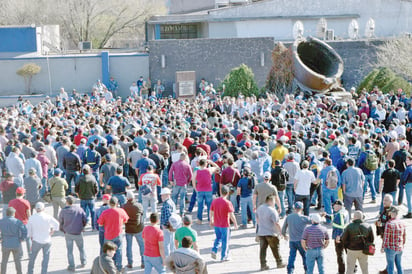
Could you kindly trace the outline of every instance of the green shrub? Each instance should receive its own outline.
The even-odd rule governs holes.
[[[393,80],[396,76],[394,72],[388,68],[384,67],[385,68],[381,68],[376,76],[373,81],[373,86],[376,86],[380,88],[381,89],[388,83]]]
[[[368,92],[372,90],[373,88],[373,82],[375,78],[379,72],[379,70],[377,69],[373,69],[364,79],[360,84],[358,87],[358,91],[362,91],[365,88]]]
[[[382,88],[382,92],[387,93],[392,90],[396,92],[400,87],[403,91],[404,91],[407,96],[409,96],[412,89],[412,88],[411,84],[404,79],[398,76],[393,79]]]
[[[241,64],[239,67],[233,68],[220,85],[220,89],[223,89],[223,84],[225,87],[225,91],[223,95],[226,96],[237,97],[241,94],[247,97],[254,95],[259,95],[259,90],[254,77],[253,71],[245,64]]]

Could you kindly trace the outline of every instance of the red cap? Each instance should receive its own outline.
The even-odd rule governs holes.
[[[364,123],[363,122],[359,122],[359,126],[363,126]]]
[[[166,112],[166,109],[164,108],[161,109],[162,112]]]
[[[108,194],[104,194],[102,197],[103,200],[108,200],[108,202],[111,198],[112,197]]]
[[[24,194],[26,192],[24,188],[22,187],[18,187],[16,190],[16,194]]]
[[[334,134],[330,134],[329,136],[329,140],[330,139],[334,140],[336,137]]]
[[[258,126],[254,126],[253,129],[253,131],[258,132],[259,131],[259,127]]]
[[[246,147],[250,148],[251,147],[251,143],[249,142],[245,142]]]
[[[153,152],[157,152],[159,147],[158,146],[157,144],[154,144],[152,147]]]

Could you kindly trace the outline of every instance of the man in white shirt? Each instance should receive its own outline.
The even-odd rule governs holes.
[[[20,151],[20,149],[16,147],[13,147],[12,151],[6,159],[6,166],[9,172],[13,175],[14,179],[14,182],[19,186],[23,186],[24,163],[25,162],[19,157]]]
[[[302,162],[302,169],[298,171],[297,172],[295,176],[294,186],[295,194],[295,201],[301,201],[304,205],[304,215],[309,216],[310,200],[310,191],[311,183],[315,182],[316,179],[313,173],[313,172],[308,170],[309,164],[310,163],[306,160]]]
[[[49,215],[44,212],[45,205],[41,202],[38,202],[35,207],[37,214],[32,215],[29,219],[27,226],[28,233],[28,237],[32,239],[32,251],[29,262],[28,267],[28,274],[33,274],[35,260],[38,254],[41,249],[43,250],[43,257],[41,274],[47,274],[48,270],[48,266],[50,254],[51,244],[51,237],[54,232],[59,229],[59,225],[58,221]]]

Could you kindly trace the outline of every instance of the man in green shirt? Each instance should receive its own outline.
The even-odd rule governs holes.
[[[50,190],[53,208],[53,215],[56,220],[58,219],[59,207],[62,209],[66,206],[65,198],[66,190],[68,189],[68,185],[65,179],[61,177],[62,173],[62,170],[58,168],[57,167],[54,171],[54,176],[50,179],[49,180]]]
[[[192,223],[192,219],[190,215],[187,215],[183,217],[183,226],[175,231],[175,243],[176,249],[182,247],[182,239],[186,236],[188,236],[192,238],[193,243],[191,247],[199,253],[199,249],[197,243],[197,232],[193,229],[191,227]]]

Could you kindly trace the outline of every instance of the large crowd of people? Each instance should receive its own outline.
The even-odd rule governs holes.
[[[64,233],[67,249],[68,271],[74,271],[73,242],[79,248],[81,267],[87,264],[82,231],[89,226],[95,232],[102,252],[93,262],[92,273],[113,273],[127,271],[138,258],[146,273],[165,273],[166,268],[175,273],[207,273],[206,261],[199,255],[198,234],[192,227],[192,212],[196,212],[196,224],[213,227],[216,239],[211,247],[211,258],[223,261],[230,260],[230,229],[240,229],[256,229],[256,240],[260,245],[260,270],[270,269],[266,259],[266,251],[269,246],[279,268],[286,268],[287,273],[294,273],[296,253],[302,255],[305,273],[313,273],[316,262],[319,273],[330,273],[323,265],[324,249],[333,241],[340,273],[354,273],[357,260],[363,274],[368,273],[368,257],[374,250],[374,229],[364,221],[363,204],[371,203],[377,214],[376,233],[383,238],[383,246],[375,248],[386,254],[387,266],[381,273],[403,273],[401,260],[405,242],[405,224],[400,213],[406,199],[407,211],[403,218],[412,218],[412,157],[409,152],[412,135],[412,101],[401,90],[384,94],[377,88],[357,93],[351,89],[352,99],[341,102],[327,96],[285,95],[281,102],[273,93],[258,97],[222,97],[203,79],[199,86],[199,94],[192,101],[163,96],[164,88],[159,80],[151,89],[141,77],[130,89],[131,95],[125,100],[117,96],[118,83],[112,78],[107,88],[98,80],[90,94],[68,93],[62,88],[58,96],[35,105],[21,99],[16,105],[0,109],[0,165],[2,172],[1,190],[3,207],[3,218],[0,222],[2,241],[2,258],[1,273],[6,273],[9,254],[13,253],[17,273],[21,273],[22,241],[26,241],[29,258],[28,273],[33,273],[33,267],[39,251],[43,252],[42,273],[47,273],[53,232],[59,230]],[[283,259],[279,251],[280,238],[289,239],[290,254],[288,260]],[[46,214],[44,210],[47,203],[53,204],[53,217]],[[132,253],[133,237],[138,243],[140,255]],[[122,253],[125,237],[127,265],[123,265]],[[332,235],[328,234],[327,226],[332,226]]]

